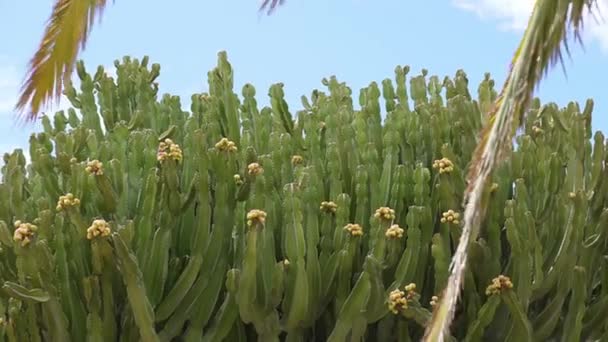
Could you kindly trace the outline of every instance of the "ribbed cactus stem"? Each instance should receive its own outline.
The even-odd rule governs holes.
[[[233,89],[235,75],[225,53],[218,54],[218,66],[208,73],[208,92],[190,96],[189,113],[178,96],[159,95],[159,65],[128,57],[115,62],[117,77],[110,78],[102,67],[91,74],[79,63],[80,88],[65,88],[74,108],[42,118],[42,131],[30,137],[31,164],[26,164],[22,150],[5,153],[0,171],[0,275],[4,296],[0,296],[0,333],[12,341],[44,339],[63,341],[106,340],[183,341],[261,340],[268,341],[348,340],[409,341],[430,331],[452,340],[596,340],[605,335],[608,294],[603,288],[608,223],[607,149],[602,133],[591,134],[592,101],[581,108],[574,102],[563,108],[533,100],[508,163],[496,167],[490,180],[480,183],[462,174],[474,153],[485,118],[479,113],[498,100],[493,81],[487,74],[472,97],[466,74],[461,70],[443,80],[425,70],[407,79],[409,67],[396,67],[394,77],[355,91],[332,75],[322,80],[323,87],[302,98],[302,108],[295,111],[286,102],[285,84],[274,84],[267,93],[245,84],[240,99]],[[268,94],[269,106],[261,107],[257,94]],[[478,214],[483,213],[483,232],[476,234]],[[494,133],[488,151],[504,136]],[[500,131],[509,125],[495,116],[496,124]],[[492,166],[489,160],[479,159],[483,168]],[[452,316],[459,324],[448,330]],[[471,206],[483,203],[481,212]]]

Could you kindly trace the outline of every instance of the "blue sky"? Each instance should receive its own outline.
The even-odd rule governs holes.
[[[422,1],[390,0],[290,0],[272,16],[268,17],[257,12],[259,2],[254,0],[174,1],[117,0],[106,8],[101,25],[95,26],[83,56],[90,71],[98,65],[112,66],[114,60],[125,55],[137,57],[148,55],[152,62],[161,63],[161,91],[181,95],[184,108],[189,108],[189,94],[206,90],[206,73],[215,66],[218,51],[226,50],[234,69],[237,91],[245,82],[256,85],[259,103],[266,103],[267,88],[274,82],[283,82],[290,107],[294,110],[300,107],[300,95],[309,95],[314,88],[322,88],[321,79],[333,75],[346,82],[357,92],[359,88],[393,75],[395,65],[410,65],[414,75],[424,68],[439,76],[452,75],[460,68],[468,73],[472,93],[485,72],[490,72],[499,85],[504,79],[512,53],[520,37],[533,1],[529,0],[444,0]],[[38,125],[28,124],[24,127],[17,124],[12,110],[27,62],[39,42],[54,1],[0,1],[0,32],[4,32],[0,49],[0,152],[26,146],[30,134],[41,129]],[[585,48],[574,46],[572,60],[566,60],[567,78],[558,65],[540,87],[538,94],[544,102],[555,101],[562,107],[572,100],[583,103],[588,98],[595,99],[594,128],[608,133],[608,99],[604,76],[608,66],[608,25],[588,19],[585,38]],[[608,0],[599,0],[603,16],[608,20]],[[68,105],[65,100],[60,107]]]

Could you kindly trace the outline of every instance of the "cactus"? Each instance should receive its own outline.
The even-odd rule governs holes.
[[[270,107],[258,108],[254,85],[245,84],[239,97],[233,88],[233,71],[225,52],[218,54],[218,66],[209,72],[209,93],[193,94],[189,112],[182,109],[179,97],[158,94],[159,65],[126,57],[116,63],[117,79],[107,76],[101,67],[92,75],[79,63],[80,90],[68,85],[66,92],[73,108],[42,119],[43,131],[30,136],[31,164],[26,164],[22,149],[5,154],[0,187],[0,279],[0,335],[6,341],[236,341],[419,341],[430,321],[448,280],[450,262],[462,233],[461,199],[466,188],[465,172],[485,120],[481,112],[495,100],[494,82],[487,74],[474,99],[464,71],[442,81],[424,72],[407,80],[410,67],[396,67],[395,78],[372,83],[359,92],[357,109],[351,88],[332,77],[321,81],[328,91],[315,90],[302,100],[302,111],[290,112],[281,83],[269,89]],[[484,195],[487,208],[478,237],[471,241],[465,285],[450,334],[452,340],[594,340],[608,334],[608,326],[602,318],[608,313],[608,264],[606,260],[608,225],[608,156],[603,133],[591,131],[592,101],[581,110],[575,102],[563,108],[534,101],[511,158],[498,169]]]

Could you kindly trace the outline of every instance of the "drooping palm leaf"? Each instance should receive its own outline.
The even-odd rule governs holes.
[[[260,7],[260,11],[265,10],[267,10],[267,14],[271,14],[277,7],[283,5],[285,2],[285,0],[263,0],[263,1]]]
[[[576,40],[580,42],[580,35],[583,24],[584,10],[593,11],[597,0],[537,0],[526,30],[513,58],[511,68],[501,93],[495,104],[490,120],[483,132],[471,162],[468,177],[469,184],[464,197],[465,208],[463,232],[450,266],[450,275],[440,303],[434,311],[431,323],[427,328],[424,340],[430,342],[443,342],[449,334],[449,330],[463,283],[469,242],[476,238],[484,211],[481,198],[492,174],[500,159],[511,146],[511,142],[517,127],[521,126],[524,113],[531,99],[536,86],[550,67],[563,58],[562,49],[568,53],[568,34],[573,33]]]
[[[61,95],[63,82],[70,78],[79,52],[85,45],[96,16],[100,16],[106,5],[107,0],[57,0],[54,7],[38,49],[30,61],[26,77],[21,89],[21,93],[15,109],[22,113],[26,111],[26,119],[31,120],[35,119],[42,108],[50,102],[58,100]]]

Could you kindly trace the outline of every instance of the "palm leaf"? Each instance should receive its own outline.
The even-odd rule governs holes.
[[[558,61],[563,62],[562,48],[569,54],[568,43],[569,33],[573,32],[576,40],[580,42],[580,33],[583,26],[583,13],[587,8],[592,13],[593,5],[597,5],[596,0],[537,0],[525,32],[512,60],[511,68],[500,95],[495,104],[490,120],[484,129],[470,165],[468,176],[468,186],[465,192],[464,200],[465,206],[463,232],[450,266],[450,275],[440,303],[434,311],[430,325],[426,329],[424,340],[429,342],[444,341],[449,334],[449,330],[463,283],[465,269],[467,261],[469,242],[476,238],[484,211],[482,196],[496,166],[509,149],[517,127],[522,125],[525,112],[537,85],[550,68]]]
[[[271,14],[276,8],[284,4],[286,0],[264,0],[261,5],[260,7],[260,11],[267,10],[267,14]]]
[[[106,5],[106,0],[57,0],[54,6],[43,37],[37,51],[29,62],[27,75],[21,89],[21,93],[15,108],[19,112],[27,111],[26,117],[29,121],[35,119],[43,106],[47,105],[49,101],[58,101],[61,95],[63,82],[70,79],[79,51],[84,48],[96,15],[100,15]]]

